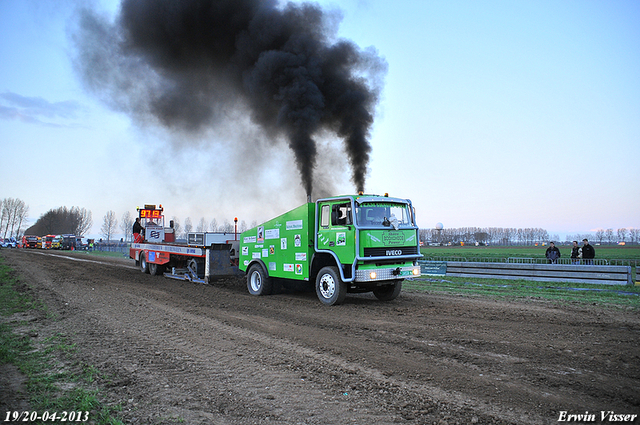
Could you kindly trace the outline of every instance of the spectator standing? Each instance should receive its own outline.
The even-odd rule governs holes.
[[[571,260],[572,264],[576,265],[580,263],[580,254],[581,256],[580,248],[578,244],[578,241],[573,241],[573,245],[571,253]]]
[[[142,226],[140,222],[140,218],[138,217],[135,222],[133,226],[133,232],[134,242],[137,243],[141,243],[143,242],[143,238],[142,236],[143,230]]]
[[[585,261],[585,264],[592,265],[593,265],[593,260],[595,257],[595,250],[592,245],[590,245],[588,240],[586,239],[587,238],[583,239],[582,253],[582,257]]]
[[[561,255],[559,249],[556,247],[554,242],[550,242],[550,246],[547,249],[545,254],[547,259],[548,259],[550,264],[557,264],[557,260],[559,259]]]

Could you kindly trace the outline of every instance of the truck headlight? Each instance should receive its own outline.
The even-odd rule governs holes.
[[[412,272],[415,276],[419,275],[420,271],[420,269],[418,268],[414,268]]]
[[[375,278],[376,280],[377,275],[375,271],[371,271],[373,272],[370,272],[370,279],[374,280]]]

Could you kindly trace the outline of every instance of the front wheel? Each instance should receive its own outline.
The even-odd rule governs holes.
[[[332,266],[328,266],[321,269],[316,278],[316,292],[319,299],[324,305],[338,305],[343,303],[346,297],[347,291],[347,284],[341,279],[336,267]]]
[[[255,295],[270,295],[272,291],[272,280],[267,274],[263,267],[259,263],[255,263],[250,266],[247,275],[247,287],[250,294]]]
[[[397,280],[394,284],[378,287],[373,290],[374,295],[381,301],[390,301],[396,299],[399,295],[401,291],[402,287],[402,280]]]

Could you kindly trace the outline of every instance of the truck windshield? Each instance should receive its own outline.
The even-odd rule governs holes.
[[[388,203],[368,203],[366,204],[356,205],[356,214],[358,225],[362,226],[385,227],[408,227],[412,226],[411,215],[409,211],[408,205],[404,204]]]

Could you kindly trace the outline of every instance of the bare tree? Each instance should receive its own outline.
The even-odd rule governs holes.
[[[123,232],[125,241],[132,240],[133,232],[133,224],[134,220],[130,212],[126,211],[121,218],[121,222],[120,227]]]
[[[21,230],[23,223],[27,221],[27,219],[29,208],[25,203],[21,201],[22,203],[21,207],[17,212],[16,219],[17,217],[16,236],[17,236],[22,234],[22,230]]]
[[[227,233],[230,233],[234,231],[234,227],[233,226],[229,221],[228,219],[225,219],[222,226],[219,229],[219,231]]]
[[[105,215],[103,219],[103,224],[101,228],[101,234],[107,241],[111,241],[111,237],[115,230],[117,226],[117,221],[116,216],[114,211],[110,210]]]
[[[617,236],[619,241],[625,242],[628,232],[629,231],[625,228],[621,228],[617,230]]]
[[[612,228],[610,228],[605,231],[605,235],[606,239],[609,243],[613,243],[615,238],[614,237],[614,233]]]
[[[71,212],[76,216],[76,220],[75,228],[69,233],[71,233],[77,236],[81,236],[88,232],[91,228],[93,226],[92,215],[91,211],[78,207],[72,207]]]
[[[239,233],[242,233],[249,229],[248,228],[246,223],[243,219],[240,224],[239,229],[238,228]]]
[[[22,223],[26,218],[28,211],[28,206],[26,206],[25,202],[16,198],[5,198],[0,203],[0,229],[3,233],[3,237],[15,237],[19,236]]]
[[[210,228],[210,231],[215,232],[218,230],[218,224],[216,218],[212,218],[214,219],[210,222],[209,230]]]
[[[196,230],[198,232],[205,232],[207,229],[207,223],[203,216],[198,223]]]
[[[191,232],[193,228],[193,226],[190,217],[188,217],[185,219],[184,228],[184,235],[186,239],[187,234]]]

